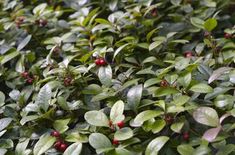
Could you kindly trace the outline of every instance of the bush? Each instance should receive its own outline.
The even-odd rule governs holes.
[[[178,155],[206,155],[210,154],[223,155],[235,154],[235,99],[234,95],[235,79],[235,26],[235,3],[231,0],[89,0],[30,0],[6,0],[0,2],[0,64],[0,117],[0,155],[39,155],[43,154],[86,155],[98,154],[109,155]]]

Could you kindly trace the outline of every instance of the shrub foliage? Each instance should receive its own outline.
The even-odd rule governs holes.
[[[0,131],[0,155],[39,155],[43,154],[86,155],[98,154],[109,155],[178,155],[222,155],[235,154],[235,99],[234,95],[235,79],[235,26],[235,3],[231,0],[0,0],[0,7]]]

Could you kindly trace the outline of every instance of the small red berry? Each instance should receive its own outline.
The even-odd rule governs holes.
[[[224,36],[224,38],[229,39],[233,36],[232,35],[228,33],[225,33]]]
[[[60,135],[61,134],[57,131],[52,131],[51,134],[51,136],[55,137],[59,137]]]
[[[189,133],[188,132],[184,132],[183,135],[183,139],[186,141],[188,141],[190,136],[189,137]]]
[[[163,87],[167,87],[168,86],[168,82],[166,80],[162,80],[160,83],[160,86]]]
[[[98,57],[95,61],[95,64],[99,66],[100,64],[100,59]]]
[[[165,122],[166,120],[167,124],[172,124],[174,120],[172,116],[170,115],[166,115],[165,118]]]
[[[119,141],[115,139],[113,139],[112,144],[114,145],[118,145],[119,143]]]
[[[107,65],[106,64],[106,62],[104,58],[100,58],[99,62],[101,66]]]
[[[58,150],[59,150],[62,143],[62,141],[57,141],[54,145],[54,147]]]
[[[123,128],[125,124],[124,121],[120,121],[122,122],[118,122],[117,124],[119,128]]]
[[[193,55],[192,51],[186,51],[184,54],[185,57],[187,58],[191,58]]]
[[[33,78],[28,77],[26,81],[27,83],[32,84],[33,82]]]
[[[21,75],[23,78],[28,78],[29,74],[26,70],[25,72],[22,72]]]
[[[154,17],[158,16],[157,15],[157,9],[155,7],[153,10],[152,8],[151,15]]]
[[[61,147],[58,149],[62,152],[64,152],[67,148],[68,147],[67,144],[63,143],[59,146]]]

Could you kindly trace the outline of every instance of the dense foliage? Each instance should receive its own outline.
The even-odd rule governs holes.
[[[230,155],[235,154],[235,44],[235,2],[231,0],[0,0],[0,124],[0,155],[39,155],[43,154],[86,155],[98,154],[107,155],[178,155]]]

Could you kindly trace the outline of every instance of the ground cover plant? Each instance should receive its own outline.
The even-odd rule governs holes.
[[[71,155],[143,155],[235,155],[235,41],[235,2],[231,0],[0,0],[0,155],[54,155],[58,154]]]

